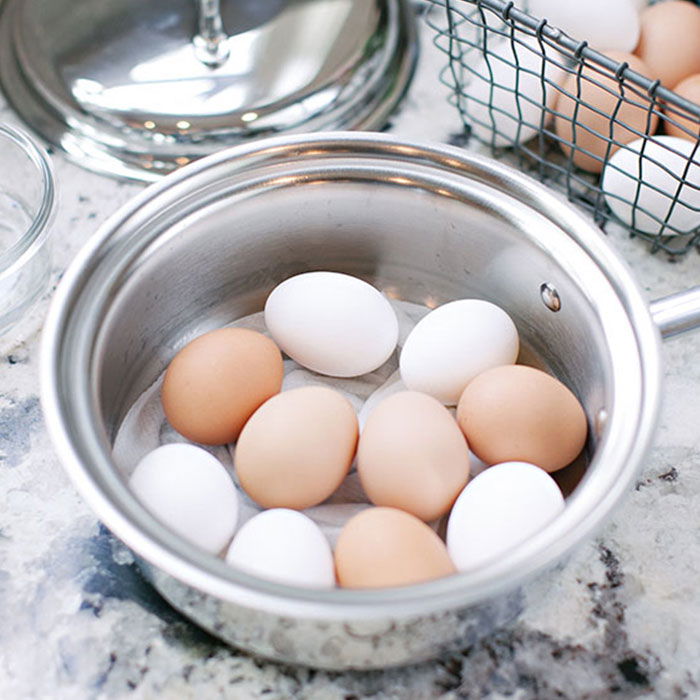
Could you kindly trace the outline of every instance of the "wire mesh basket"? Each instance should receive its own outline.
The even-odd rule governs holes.
[[[458,109],[468,135],[489,146],[493,156],[511,158],[520,167],[590,210],[600,226],[614,219],[651,243],[652,252],[664,250],[673,258],[700,246],[700,106],[682,98],[656,81],[635,71],[629,61],[619,62],[609,51],[605,55],[576,39],[502,0],[431,0],[426,22],[436,31],[434,44],[450,58],[440,77],[451,90],[451,100]]]

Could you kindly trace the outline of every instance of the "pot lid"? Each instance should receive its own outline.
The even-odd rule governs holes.
[[[195,159],[227,146],[275,133],[344,129],[375,129],[381,127],[408,85],[416,59],[415,18],[407,0],[138,0],[4,0],[0,17],[0,85],[14,108],[34,130],[86,168],[112,175],[151,181]]]

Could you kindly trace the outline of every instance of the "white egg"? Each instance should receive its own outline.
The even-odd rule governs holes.
[[[524,542],[552,521],[564,508],[564,499],[555,481],[542,468],[523,462],[509,462],[492,466],[470,481],[456,500],[448,520],[446,542],[451,559],[459,571],[471,571],[491,562]]]
[[[447,303],[433,310],[417,324],[405,343],[400,356],[400,372],[402,381],[408,389],[422,392],[433,396],[447,405],[455,405],[467,384],[478,374],[490,368],[515,362],[519,349],[519,340],[517,330],[509,315],[498,306],[490,302],[476,299],[464,299]]]
[[[385,362],[396,348],[399,330],[397,316],[387,299],[371,285],[353,276],[332,272],[309,272],[289,278],[274,289],[268,298],[265,307],[265,322],[270,333],[283,351],[302,366],[322,374],[338,377],[354,377],[373,371]]]
[[[149,511],[164,524],[190,542],[209,552],[217,554],[230,542],[237,524],[239,509],[238,494],[231,478],[222,464],[213,456],[202,448],[187,444],[178,443],[161,446],[150,452],[140,461],[129,480],[129,485],[136,496]]]
[[[551,109],[558,93],[554,86],[545,81],[543,90],[541,75],[543,61],[539,43],[532,39],[524,39],[525,45],[515,44],[515,55],[510,41],[506,40],[490,45],[488,58],[482,55],[472,68],[477,75],[470,75],[464,97],[468,120],[473,133],[482,140],[500,147],[528,141],[540,131],[545,102]],[[544,67],[545,79],[558,84],[564,70],[554,63],[547,61]],[[562,63],[566,60],[551,47],[546,47],[547,55]]]
[[[546,19],[550,25],[563,31],[571,37],[580,41],[586,40],[591,46],[599,50],[616,50],[631,53],[636,47],[639,40],[640,28],[638,3],[634,0],[529,0],[528,12],[539,19]]]
[[[334,559],[328,541],[319,528],[310,518],[297,511],[281,508],[276,508],[261,512],[243,525],[233,540],[226,556],[227,563],[253,575],[280,583],[311,588],[329,588],[335,585]]]
[[[683,233],[692,231],[700,226],[700,148],[685,175],[686,184],[678,192],[680,181],[695,147],[692,141],[671,136],[656,136],[647,141],[641,160],[641,186],[634,221],[632,215],[640,174],[640,155],[643,139],[638,139],[614,152],[604,170],[601,185],[605,193],[606,202],[615,215],[626,224],[649,233],[658,233],[668,214],[677,192],[679,201],[673,208],[668,219],[668,224]],[[675,232],[664,228],[664,233],[670,234]]]

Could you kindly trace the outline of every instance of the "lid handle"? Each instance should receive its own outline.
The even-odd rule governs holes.
[[[210,68],[216,68],[222,65],[228,60],[230,53],[227,34],[225,33],[221,13],[220,0],[197,0],[198,20],[198,34],[193,38],[196,54],[199,60]]]

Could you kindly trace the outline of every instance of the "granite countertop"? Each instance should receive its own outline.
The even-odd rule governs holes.
[[[672,340],[664,346],[666,381],[661,426],[635,488],[597,539],[580,548],[557,575],[531,597],[525,614],[515,626],[437,662],[385,672],[333,674],[264,663],[229,648],[195,627],[168,606],[141,577],[128,551],[96,520],[63,473],[43,425],[38,393],[39,336],[51,293],[74,254],[103,220],[142,188],[137,185],[118,182],[83,171],[56,153],[52,154],[60,191],[60,208],[54,229],[54,260],[51,289],[17,329],[0,339],[0,604],[4,613],[0,633],[0,697],[5,698],[279,698],[332,699],[377,698],[515,698],[700,697],[700,333]],[[389,130],[405,137],[443,142],[459,142],[460,124],[436,78],[443,58],[431,47],[428,29],[422,28],[423,52],[417,76]],[[700,282],[700,260],[695,252],[673,265],[661,256],[651,256],[644,244],[609,226],[609,240],[629,262],[650,299]],[[0,96],[0,121],[17,121]]]

